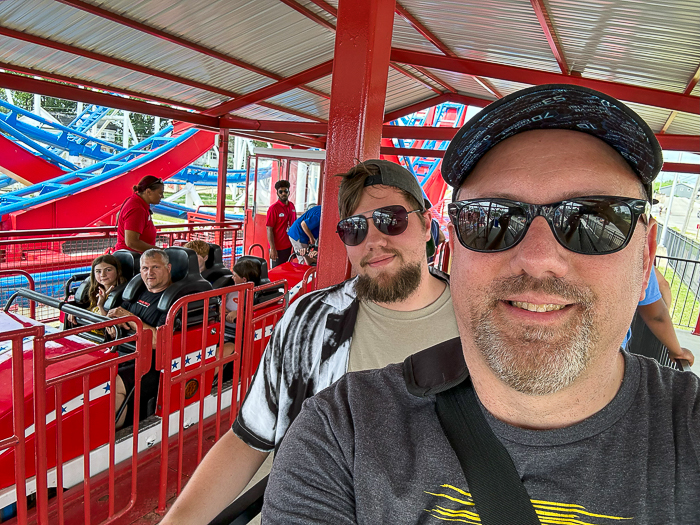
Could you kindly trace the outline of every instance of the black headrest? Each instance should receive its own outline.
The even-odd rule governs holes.
[[[258,263],[260,267],[260,281],[259,285],[265,284],[269,282],[267,264],[266,259],[250,255],[243,255],[236,260],[236,262],[248,260]]]
[[[171,278],[174,283],[184,278],[189,274],[199,274],[199,265],[196,252],[190,249],[182,247],[170,247],[165,249],[165,251],[170,260],[171,270]]]
[[[223,265],[223,257],[221,247],[215,244],[209,244],[209,253],[207,259],[205,263],[205,268],[208,269],[212,268],[215,265]]]
[[[140,253],[124,249],[122,250],[118,250],[113,253],[113,256],[119,260],[122,274],[125,279],[129,280],[136,274],[140,272]]]

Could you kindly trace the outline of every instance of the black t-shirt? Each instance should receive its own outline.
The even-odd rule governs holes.
[[[139,318],[145,323],[151,326],[156,327],[164,325],[167,317],[167,312],[161,312],[158,308],[158,304],[161,297],[165,290],[155,293],[144,290],[135,302],[131,302],[125,301],[121,306]]]

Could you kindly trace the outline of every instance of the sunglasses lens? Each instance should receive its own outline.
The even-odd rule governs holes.
[[[377,209],[373,213],[372,217],[375,225],[380,232],[386,235],[398,235],[402,233],[407,229],[408,223],[408,213],[401,205],[396,205]]]
[[[554,231],[559,240],[569,249],[575,252],[585,254],[596,254],[611,253],[624,247],[631,233],[634,222],[634,215],[629,205],[623,202],[614,202],[607,199],[577,199],[573,201],[568,201],[559,206],[553,219]]]
[[[521,238],[527,227],[527,218],[525,210],[519,206],[509,205],[495,201],[485,200],[481,201],[472,201],[460,209],[453,205],[449,206],[451,219],[457,231],[459,240],[464,246],[473,250],[487,252],[505,250],[516,244]]]
[[[340,221],[337,226],[337,232],[342,242],[349,246],[355,246],[361,244],[366,237],[368,229],[368,222],[364,216],[355,216],[349,217]]]

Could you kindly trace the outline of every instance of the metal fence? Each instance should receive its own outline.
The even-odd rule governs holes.
[[[672,298],[669,308],[675,326],[687,329],[695,329],[700,311],[700,261],[674,257],[656,256],[655,265],[664,276],[671,288]]]
[[[669,228],[667,234],[665,245],[668,257],[696,261],[700,260],[700,244],[677,232]],[[663,225],[660,223],[657,231],[657,242],[661,242],[661,236],[663,232]]]
[[[64,299],[66,281],[76,273],[89,272],[92,261],[98,256],[113,250],[116,240],[116,226],[73,229],[62,229],[0,232],[0,270],[22,271],[32,276],[36,291],[57,299]],[[181,246],[191,240],[200,239],[210,243],[218,243],[222,248],[225,264],[229,264],[242,249],[242,223],[229,221],[220,223],[206,221],[183,224],[163,225],[157,227],[157,243],[158,247]],[[0,278],[0,305],[4,305],[13,293],[27,286],[27,277],[23,274]],[[58,319],[59,311],[44,305],[37,305],[36,319],[49,322]],[[14,304],[15,311],[28,314],[29,302],[21,299]]]

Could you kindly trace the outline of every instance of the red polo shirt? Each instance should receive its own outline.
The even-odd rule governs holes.
[[[125,249],[129,249],[125,242],[125,230],[130,230],[139,233],[141,240],[151,245],[155,245],[156,237],[156,229],[152,220],[150,207],[137,193],[133,193],[124,203],[119,214],[117,225],[117,243],[114,250]]]
[[[279,199],[267,210],[266,227],[273,227],[273,236],[275,243],[276,250],[284,250],[292,246],[288,236],[287,231],[296,219],[296,211],[293,203],[289,200],[285,206]]]

